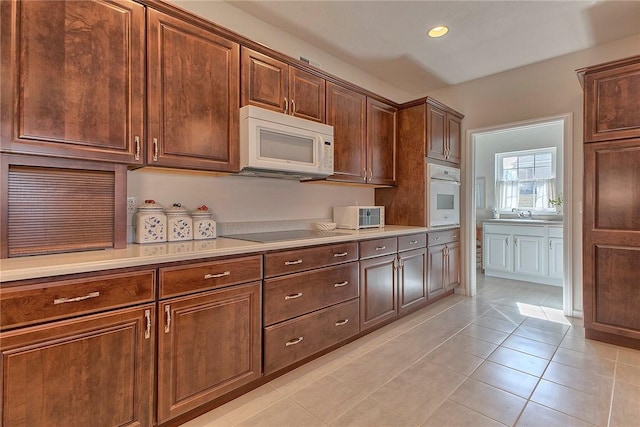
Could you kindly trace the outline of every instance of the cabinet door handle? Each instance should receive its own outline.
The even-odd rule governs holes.
[[[417,240],[413,240],[408,242],[410,243],[408,244],[413,245],[418,243],[418,242]]]
[[[165,333],[169,333],[170,331],[171,321],[172,321],[170,305],[166,305],[165,308],[166,321],[164,331]]]
[[[285,260],[284,265],[293,265],[300,264],[304,261],[301,259],[297,259],[299,260],[291,261],[286,261]]]
[[[286,300],[295,299],[301,297],[303,295],[300,291],[299,293],[287,295],[283,298]]]
[[[296,111],[295,101],[292,98],[291,103],[291,115],[295,115]]]
[[[152,327],[150,311],[148,308],[147,310],[145,310],[146,327],[145,332],[145,339],[150,339],[151,331],[151,325]]]
[[[230,271],[224,271],[223,273],[213,274],[208,274],[204,275],[204,279],[218,278],[228,276],[230,276]]]
[[[505,240],[506,246],[509,246],[509,238],[507,237],[505,237]]]
[[[514,244],[517,248],[518,244],[518,239],[514,237]]]
[[[54,299],[53,304],[56,305],[60,304],[67,303],[77,302],[89,299],[98,297],[100,296],[100,292],[96,291],[83,296],[68,298],[65,297],[57,299]]]
[[[336,328],[338,326],[342,326],[348,323],[349,319],[342,319],[344,320],[340,320],[335,323]]]
[[[552,250],[552,241],[549,241],[549,250]]]
[[[287,97],[284,97],[285,106],[284,110],[284,114],[288,114],[289,105]]]
[[[365,181],[366,183],[367,179],[367,169],[363,169],[363,181]]]
[[[373,177],[373,173],[372,169],[369,169],[369,176],[368,180],[371,181]]]
[[[290,340],[285,343],[285,346],[289,346],[299,344],[302,340],[303,342],[303,336],[300,336],[300,337]]]
[[[139,136],[135,136],[134,139],[135,145],[136,143],[135,160],[140,160],[140,153],[141,149],[140,142],[140,138]]]
[[[343,252],[341,253],[336,253],[332,255],[335,257],[343,257],[348,255],[348,252]]]
[[[435,240],[437,241],[441,239],[440,237],[439,237],[435,237],[434,241]]]
[[[153,161],[158,161],[158,152],[159,154],[158,139],[156,138],[152,138],[154,149]]]
[[[375,250],[378,251],[386,249],[386,246],[379,246],[381,247],[376,247]]]
[[[347,284],[348,286],[349,281],[345,281],[340,283],[335,283],[334,286],[335,287],[337,288],[346,286]]]

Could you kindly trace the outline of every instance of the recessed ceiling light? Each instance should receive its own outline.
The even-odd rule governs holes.
[[[432,38],[438,38],[443,36],[448,33],[449,29],[447,26],[435,26],[428,31],[428,36]]]

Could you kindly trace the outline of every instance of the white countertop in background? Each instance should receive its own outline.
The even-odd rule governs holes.
[[[170,262],[193,260],[222,256],[251,254],[274,250],[288,249],[306,246],[403,235],[428,231],[423,227],[399,226],[388,225],[384,228],[355,231],[351,230],[334,230],[342,234],[336,236],[269,243],[260,243],[220,237],[216,239],[152,244],[130,244],[124,249],[115,249],[24,257],[4,259],[0,260],[0,282],[4,282],[70,274],[149,265]]]

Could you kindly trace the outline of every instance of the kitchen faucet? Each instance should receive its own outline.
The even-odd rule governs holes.
[[[521,211],[516,208],[512,208],[512,212],[516,213],[519,219],[520,218],[527,218],[527,217],[531,219],[532,217],[532,212],[529,210],[525,212],[526,211]]]

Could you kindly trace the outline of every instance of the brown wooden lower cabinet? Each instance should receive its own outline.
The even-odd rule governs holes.
[[[434,232],[429,232],[428,261],[428,298],[431,299],[438,297],[460,285],[460,252],[459,229]]]
[[[396,262],[397,254],[393,254],[360,261],[360,281],[361,285],[360,300],[360,324],[361,330],[365,330],[385,321],[389,320],[397,316],[397,285]]]
[[[159,303],[158,348],[158,422],[161,423],[200,406],[260,377],[262,356],[261,322],[261,282],[255,282],[244,285],[238,285],[218,290],[166,300]]]
[[[399,253],[398,256],[400,267],[398,272],[399,276],[398,285],[398,299],[399,297],[398,307],[399,313],[403,314],[426,303],[427,301],[427,253],[426,248],[423,248]]]
[[[155,304],[141,306],[0,333],[2,384],[2,426],[46,427],[55,426],[76,427],[97,426],[149,426],[153,424],[155,334],[152,327],[155,322]]]
[[[349,338],[359,332],[358,316],[359,304],[358,298],[350,301],[339,304],[272,326],[265,328],[265,374],[272,373],[293,363]]]

